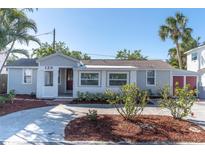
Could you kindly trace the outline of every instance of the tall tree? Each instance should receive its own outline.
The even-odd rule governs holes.
[[[182,43],[182,41],[186,42],[188,38],[190,38],[192,30],[191,28],[187,27],[187,23],[188,21],[187,17],[186,17],[181,13],[177,12],[173,18],[172,16],[167,18],[164,25],[160,26],[159,34],[160,38],[164,41],[168,38],[172,40],[175,45],[178,63],[179,64],[179,68],[181,69],[183,68],[182,63],[182,52],[180,49],[180,43]]]
[[[46,56],[47,56],[54,53],[59,52],[71,57],[78,59],[91,59],[91,57],[86,54],[81,53],[83,52],[77,51],[70,51],[70,49],[66,46],[65,42],[62,42],[60,41],[55,43],[55,49],[54,51],[53,44],[50,44],[46,42],[47,43],[42,43],[40,47],[36,49],[33,50],[32,58],[33,57],[40,58]]]
[[[28,56],[28,52],[26,50],[22,49],[15,49],[14,47],[16,43],[24,44],[28,45],[30,41],[33,41],[38,43],[39,44],[40,44],[40,40],[34,36],[29,34],[30,31],[35,31],[33,32],[37,33],[37,27],[35,22],[29,18],[27,16],[25,12],[28,9],[24,10],[26,9],[19,10],[21,9],[0,9],[0,52],[4,52],[6,53],[6,57],[0,69],[0,74],[11,52],[12,53],[18,53],[23,54],[26,56]]]
[[[141,53],[141,50],[134,50],[133,52],[129,50],[125,49],[123,50],[117,51],[116,59],[127,60],[147,60],[147,56],[143,56]]]

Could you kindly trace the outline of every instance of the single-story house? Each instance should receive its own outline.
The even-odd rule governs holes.
[[[151,91],[155,95],[159,94],[160,90],[167,84],[170,88],[170,92],[172,95],[177,81],[181,87],[188,82],[193,88],[198,88],[198,79],[199,77],[197,72],[188,71],[175,69],[165,62],[161,60],[127,60],[105,59],[79,60],[66,56],[60,53],[56,53],[39,59],[20,59],[7,65],[8,73],[8,91],[12,90],[14,89],[17,94],[28,94],[35,93],[38,98],[76,98],[78,92],[84,92],[99,93],[103,92],[107,89],[119,90],[120,86],[129,83],[133,83],[137,85],[142,89]]]

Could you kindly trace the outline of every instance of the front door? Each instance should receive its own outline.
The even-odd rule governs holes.
[[[175,90],[178,85],[179,88],[183,88],[184,86],[184,76],[173,76],[173,95],[175,95]]]
[[[71,69],[67,69],[66,74],[66,90],[68,91],[72,91],[73,89],[73,70]]]

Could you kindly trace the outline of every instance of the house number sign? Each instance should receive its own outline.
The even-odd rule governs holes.
[[[53,66],[45,66],[45,70],[52,70],[53,68]]]

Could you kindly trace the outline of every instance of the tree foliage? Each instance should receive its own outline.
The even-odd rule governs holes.
[[[181,41],[183,42],[179,44],[179,49],[182,54],[181,55],[182,65],[182,69],[186,69],[187,67],[186,63],[187,59],[187,55],[184,53],[187,51],[197,47],[201,44],[199,42],[200,38],[199,37],[195,39],[190,36],[186,41]],[[171,48],[170,50],[169,48],[168,55],[169,57],[168,62],[169,64],[176,68],[179,68],[179,64],[177,58],[177,52],[176,48]]]
[[[133,52],[129,50],[125,49],[123,50],[121,50],[117,51],[116,59],[127,60],[147,60],[147,56],[143,56],[141,53],[141,50],[134,50]]]
[[[167,39],[171,39],[175,45],[176,54],[177,58],[178,65],[181,70],[183,67],[182,58],[183,52],[180,47],[181,44],[182,46],[182,43],[188,43],[191,37],[192,29],[188,27],[187,26],[188,21],[187,17],[182,14],[183,13],[177,12],[175,15],[175,16],[168,17],[165,21],[165,24],[161,26],[160,25],[159,34],[159,35],[163,42],[164,41]],[[176,63],[176,59],[174,62]]]
[[[65,42],[62,42],[60,41],[55,43],[55,51],[53,48],[53,44],[49,44],[48,42],[44,43],[42,43],[40,47],[36,49],[33,50],[32,58],[33,57],[39,58],[42,57],[47,56],[54,53],[59,52],[68,56],[78,59],[91,59],[91,57],[86,54],[81,53],[83,52],[77,51],[70,51],[70,49],[66,46]]]
[[[18,53],[28,56],[28,52],[23,49],[16,49],[14,48],[16,43],[24,44],[28,45],[30,41],[33,41],[39,44],[40,44],[40,40],[34,36],[29,33],[32,32],[37,33],[37,27],[36,23],[32,19],[28,18],[25,12],[28,9],[0,9],[0,52],[5,52],[7,55],[5,60],[3,64],[4,65],[10,54],[11,53]],[[0,73],[3,67],[3,65],[0,69]]]

